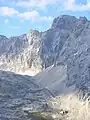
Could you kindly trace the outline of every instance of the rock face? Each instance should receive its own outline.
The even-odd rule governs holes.
[[[25,111],[28,110],[26,111],[44,110],[44,107],[43,107],[47,102],[48,98],[53,97],[50,91],[46,89],[42,89],[36,84],[34,82],[32,77],[18,75],[13,73],[9,72],[0,71],[0,120],[18,120],[20,119],[18,118],[22,118],[19,120],[25,120],[27,119],[24,119],[24,115],[27,115],[23,112]]]
[[[12,37],[8,39],[6,37],[2,36],[0,38],[1,46],[0,50],[1,54],[0,61],[0,69],[5,70],[7,70],[15,72],[23,72],[28,71],[26,72],[34,71],[34,73],[37,73],[46,68],[52,65],[57,66],[61,66],[61,65],[65,66],[66,70],[66,76],[67,74],[66,81],[67,81],[66,86],[69,87],[74,86],[85,93],[90,93],[90,60],[89,62],[90,56],[90,39],[89,41],[90,35],[90,21],[89,21],[84,17],[80,17],[78,20],[77,18],[73,16],[64,15],[54,19],[54,20],[52,25],[50,29],[44,32],[40,32],[36,30],[32,30],[27,34],[29,35],[24,35],[17,37]],[[3,49],[2,49],[5,45],[10,46]]]
[[[46,67],[51,65],[54,64],[54,66],[60,66],[57,68],[52,68],[48,71],[49,70],[45,70],[45,74],[44,72],[36,76],[36,78],[38,78],[37,82],[41,83],[41,85],[48,86],[48,88],[56,90],[60,88],[61,89],[62,87],[64,92],[65,91],[65,87],[69,89],[70,88],[73,86],[73,89],[83,91],[84,96],[87,92],[89,96],[90,94],[90,54],[90,50],[89,52],[90,46],[90,40],[89,42],[90,34],[90,21],[88,21],[85,17],[81,17],[78,19],[72,16],[61,16],[57,18],[56,18],[53,23],[51,29],[46,33],[49,33],[51,34],[51,39],[47,38],[44,42],[44,48],[43,46],[44,52],[43,57],[44,63]],[[57,72],[63,70],[62,71],[64,70],[64,73],[61,75],[62,72],[58,73]],[[65,70],[63,69],[60,70],[60,68],[62,65],[65,69]],[[46,45],[46,41],[48,41],[47,44],[49,45]],[[59,92],[62,92],[62,90],[60,91],[59,89]],[[45,49],[45,46],[46,47],[46,51]],[[49,32],[53,32],[51,33]],[[45,75],[46,73],[46,77]],[[51,78],[50,76],[51,74]],[[56,79],[55,77],[56,75]],[[66,75],[66,79],[65,77]],[[64,77],[64,81],[63,79]],[[67,89],[66,90],[67,92]],[[72,92],[72,89],[71,90]]]
[[[20,73],[31,74],[29,75],[35,74],[40,71],[41,71],[42,67],[40,64],[41,64],[41,60],[38,52],[39,51],[41,35],[38,31],[34,30],[36,31],[33,31],[31,30],[29,34],[30,35],[23,34],[25,35],[15,37],[7,38],[4,36],[0,36],[0,46],[1,44],[0,49],[0,69],[2,70],[6,70],[18,73],[18,72]],[[37,69],[34,68],[36,67]]]

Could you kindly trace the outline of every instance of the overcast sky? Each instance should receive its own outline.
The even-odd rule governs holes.
[[[25,33],[27,33],[29,29],[36,29],[40,31],[43,31],[49,29],[51,25],[54,18],[56,17],[65,14],[63,15],[69,14],[67,15],[72,15],[77,17],[82,16],[86,16],[89,20],[90,18],[90,0],[0,0],[0,34],[5,35],[8,37],[10,36],[19,35]]]

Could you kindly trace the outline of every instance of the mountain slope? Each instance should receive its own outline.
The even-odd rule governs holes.
[[[50,91],[46,89],[42,88],[44,89],[41,88],[36,84],[34,82],[32,78],[32,77],[23,76],[19,75],[9,72],[0,71],[0,117],[2,117],[2,120],[4,120],[5,118],[5,120],[10,118],[10,119],[14,120],[14,118],[17,118],[17,120],[23,116],[27,114],[24,113],[24,110],[32,111],[39,110],[37,111],[41,110],[44,110],[44,107],[43,107],[47,102],[48,98],[53,97]],[[24,118],[20,119],[22,120],[22,119],[24,120]]]
[[[38,74],[35,76],[34,75],[35,82],[45,88],[50,89],[48,90],[52,91],[52,93],[56,95],[60,95],[61,93],[65,93],[63,94],[67,93],[68,95],[69,91],[69,88],[66,87],[67,81],[67,67],[63,65],[59,66],[54,67],[56,66],[51,66],[46,69],[42,72]],[[73,88],[74,90],[74,85]]]

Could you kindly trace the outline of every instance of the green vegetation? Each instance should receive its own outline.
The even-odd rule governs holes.
[[[33,113],[28,113],[30,114],[26,115],[26,118],[33,118],[39,120],[54,120],[50,114],[49,113],[39,112],[31,112]]]

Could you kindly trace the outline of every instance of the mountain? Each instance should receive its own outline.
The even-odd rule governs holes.
[[[84,94],[88,92],[88,96],[90,92],[89,85],[90,87],[90,61],[89,63],[90,55],[90,39],[89,41],[90,35],[90,21],[86,19],[88,18],[83,17],[77,18],[73,16],[66,15],[62,15],[54,19],[53,23],[50,29],[44,32],[40,32],[36,30],[30,30],[29,33],[24,35],[15,37],[7,38],[4,36],[0,36],[1,47],[0,48],[1,52],[0,59],[0,69],[2,70],[6,70],[18,73],[22,73],[32,75],[34,75],[47,68],[53,65],[56,66],[64,66],[66,70],[65,72],[67,77],[65,78],[66,83],[65,85],[66,87],[70,87],[75,86],[75,89],[79,89],[79,90],[84,92]],[[62,81],[63,80],[59,78],[59,80],[61,80]]]
[[[76,120],[74,119],[80,120],[84,119],[89,120],[90,117],[89,112],[89,99],[86,98],[90,96],[90,60],[89,62],[90,56],[90,22],[87,18],[83,17],[77,18],[73,16],[66,15],[62,15],[54,19],[53,23],[50,29],[44,32],[40,32],[36,30],[30,30],[28,34],[26,34],[19,36],[7,38],[7,37],[0,35],[0,92],[0,119],[3,120],[20,120],[28,120],[24,117],[28,114],[31,119],[30,115],[35,115],[40,116],[40,110],[49,114],[53,113],[53,118],[62,119],[59,117],[63,117],[62,120]],[[84,95],[83,96],[87,101],[77,99],[76,96],[80,95]],[[34,75],[36,76],[31,77],[29,75]],[[46,112],[45,109],[50,111]],[[24,75],[18,75],[20,74],[26,74]],[[75,93],[75,96],[71,95]],[[34,113],[30,114],[30,113],[34,111]],[[37,120],[36,118],[31,120]],[[29,76],[25,76],[28,74]],[[37,114],[37,110],[39,113]],[[68,115],[67,117],[67,113],[69,113]]]
[[[43,56],[42,54],[43,61],[45,65],[45,69],[46,67],[53,65],[57,67],[50,68],[49,71],[46,68],[45,72],[41,73],[35,77],[40,79],[37,80],[38,83],[56,91],[60,92],[58,93],[63,93],[62,91],[68,92],[67,91],[67,88],[73,90],[70,88],[73,88],[75,92],[77,89],[79,92],[83,92],[84,96],[87,92],[88,95],[90,95],[90,61],[89,63],[90,55],[90,51],[89,53],[90,45],[90,40],[89,42],[90,34],[90,21],[88,21],[85,17],[81,17],[78,19],[72,16],[69,16],[65,15],[59,17],[54,20],[52,26],[50,30],[46,32],[47,36],[52,36],[49,38],[50,37],[46,38],[46,36],[43,41]],[[66,87],[66,91],[65,90]]]

